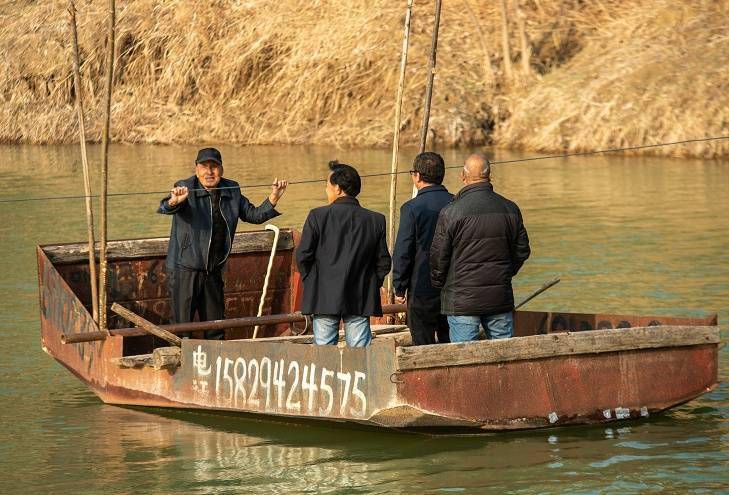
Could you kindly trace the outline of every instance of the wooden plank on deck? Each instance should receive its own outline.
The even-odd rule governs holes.
[[[598,330],[572,333],[559,333],[521,337],[501,340],[491,340],[427,346],[397,347],[397,369],[401,371],[426,368],[457,366],[537,359],[558,356],[602,353],[666,347],[676,347],[720,343],[720,327],[678,326],[657,326],[639,328]]]

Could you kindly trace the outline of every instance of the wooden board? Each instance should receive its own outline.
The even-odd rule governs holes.
[[[397,369],[401,371],[428,368],[457,366],[536,359],[557,356],[613,352],[640,349],[687,346],[720,343],[720,327],[672,326],[623,329],[625,330],[599,330],[574,333],[560,333],[522,337],[507,339],[425,346],[397,347]]]
[[[161,238],[137,239],[109,241],[107,245],[107,255],[109,260],[129,259],[155,257],[166,257],[169,238],[163,237]],[[231,254],[238,254],[265,251],[269,253],[272,247],[273,236],[270,231],[258,231],[254,232],[243,232],[235,235]],[[73,244],[48,245],[40,247],[53,264],[75,263],[88,260],[88,243],[75,243]],[[292,231],[281,229],[277,251],[290,250],[294,248]]]
[[[153,366],[153,358],[152,354],[143,354],[141,355],[126,356],[118,358],[112,358],[111,360],[112,364],[114,364],[122,368],[135,368],[149,366]]]

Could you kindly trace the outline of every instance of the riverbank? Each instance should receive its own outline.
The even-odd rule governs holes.
[[[507,45],[503,44],[500,2],[485,4],[469,0],[444,5],[439,44],[439,60],[431,120],[431,143],[441,146],[495,146],[552,152],[577,151],[663,142],[729,134],[729,38],[725,24],[729,10],[727,2],[611,1],[586,3],[556,0],[506,2]],[[226,0],[203,5],[180,1],[118,2],[117,67],[112,116],[112,140],[144,143],[329,144],[344,147],[386,146],[390,145],[405,2],[320,1],[313,5],[292,0],[238,3]],[[17,1],[0,5],[0,52],[6,62],[0,69],[0,143],[70,143],[77,137],[65,1],[29,3]],[[79,23],[88,135],[96,141],[101,136],[105,5],[79,2]],[[432,3],[418,0],[415,5],[402,129],[402,144],[417,143],[429,52]],[[729,140],[654,149],[653,154],[712,158],[729,156]]]

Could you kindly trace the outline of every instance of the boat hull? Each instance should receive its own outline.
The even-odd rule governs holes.
[[[390,428],[444,430],[496,431],[600,423],[645,417],[684,403],[712,389],[717,384],[719,333],[715,317],[699,319],[615,315],[518,312],[516,317],[519,339],[430,346],[407,346],[408,332],[377,336],[370,347],[355,349],[336,346],[314,346],[298,337],[215,341],[184,339],[179,367],[157,370],[150,366],[126,368],[119,365],[119,358],[130,353],[129,337],[111,336],[102,341],[63,344],[60,337],[99,330],[84,304],[42,247],[38,249],[42,346],[45,351],[91,388],[105,402],[111,404],[230,411],[287,418],[356,423]],[[286,304],[292,304],[298,291],[293,285],[282,288]],[[565,333],[565,328],[583,330]]]

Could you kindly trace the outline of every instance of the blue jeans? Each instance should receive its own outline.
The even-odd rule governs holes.
[[[513,316],[512,312],[486,316],[447,316],[450,329],[450,336],[451,342],[465,342],[478,340],[479,332],[479,324],[483,325],[485,331],[488,339],[501,339],[513,337]]]
[[[314,343],[317,345],[336,345],[338,341],[340,320],[344,321],[345,336],[346,342],[348,347],[365,347],[369,345],[371,341],[371,331],[369,317],[346,315],[313,315],[313,323]]]

